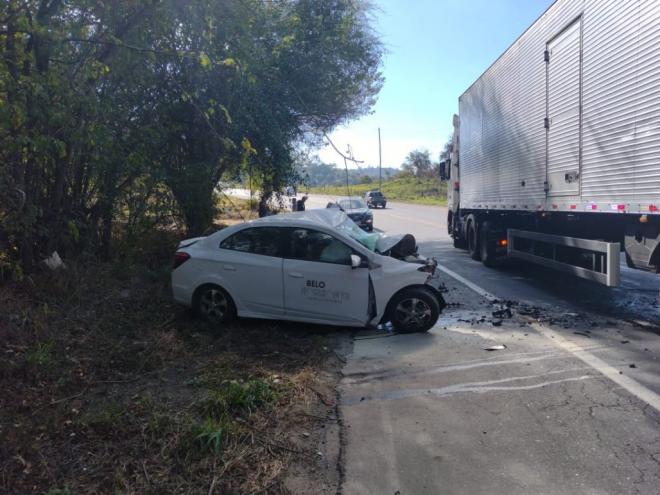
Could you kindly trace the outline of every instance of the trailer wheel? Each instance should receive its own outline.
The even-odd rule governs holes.
[[[492,230],[491,223],[487,221],[482,223],[480,230],[479,239],[481,260],[484,265],[488,267],[494,267],[496,260],[495,247],[493,243],[489,238]]]
[[[481,256],[479,245],[479,239],[477,234],[478,230],[478,224],[476,219],[473,215],[469,215],[467,222],[466,234],[467,240],[467,248],[471,258],[474,260],[479,261]]]

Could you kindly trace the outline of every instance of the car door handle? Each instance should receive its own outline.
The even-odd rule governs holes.
[[[231,271],[236,271],[236,267],[231,265],[223,265],[224,270]]]
[[[289,272],[289,276],[295,278],[303,278],[303,274],[298,272]]]

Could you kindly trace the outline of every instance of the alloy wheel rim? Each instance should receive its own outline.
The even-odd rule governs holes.
[[[202,313],[208,320],[219,321],[227,314],[228,308],[228,304],[227,299],[222,291],[215,289],[209,289],[203,293],[200,299],[200,308]]]
[[[418,298],[408,298],[399,302],[396,307],[395,312],[396,319],[406,328],[419,328],[429,321],[432,315],[430,306],[424,301]]]

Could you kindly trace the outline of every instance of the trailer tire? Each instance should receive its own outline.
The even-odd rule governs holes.
[[[478,223],[474,215],[469,215],[467,221],[466,230],[466,234],[467,248],[471,258],[476,261],[480,261],[481,255],[479,246],[478,229]]]
[[[487,221],[482,223],[479,233],[479,240],[481,260],[484,265],[490,268],[494,267],[496,263],[495,247],[489,238],[492,228],[491,223]]]

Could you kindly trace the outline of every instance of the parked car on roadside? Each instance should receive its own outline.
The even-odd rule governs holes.
[[[380,207],[385,208],[387,203],[387,198],[381,193],[383,192],[376,190],[371,191],[366,191],[364,199],[369,208],[375,208]]]
[[[413,236],[388,236],[363,232],[338,208],[330,208],[270,216],[226,228],[211,235],[182,241],[176,253],[171,277],[174,300],[190,307],[199,315],[212,322],[223,323],[237,316],[359,327],[372,326],[389,321],[398,332],[420,332],[429,330],[436,322],[445,304],[441,294],[436,261],[419,256]]]
[[[366,203],[360,197],[340,197],[335,200],[335,202],[328,205],[328,207],[332,206],[336,206],[346,213],[350,219],[354,222],[361,228],[369,232],[373,232],[373,215]]]

